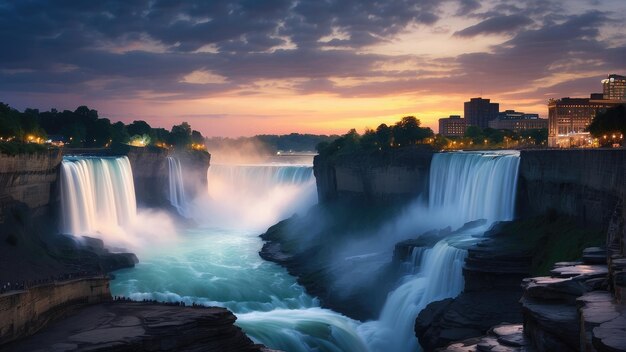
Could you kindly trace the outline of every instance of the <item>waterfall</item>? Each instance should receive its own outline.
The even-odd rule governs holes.
[[[358,330],[372,351],[416,351],[419,347],[413,330],[415,319],[421,310],[434,301],[456,296],[463,291],[464,283],[462,270],[467,251],[456,247],[459,243],[474,241],[475,237],[484,231],[484,227],[443,238],[431,248],[414,248],[405,265],[407,274],[401,281],[396,289],[389,294],[378,320],[362,324]],[[429,201],[429,212],[446,214],[451,223],[459,224],[478,219],[486,219],[490,222],[513,219],[519,160],[519,154],[515,152],[458,152],[435,154],[431,163]]]
[[[234,165],[219,164],[210,166],[208,178],[209,186],[214,179],[218,179],[231,185],[236,188],[250,190],[248,187],[251,186],[257,190],[270,188],[277,185],[297,185],[306,183],[312,181],[313,177],[313,169],[311,166],[299,165]]]
[[[101,232],[118,230],[123,226],[133,222],[137,212],[134,185],[131,167],[127,157],[64,157],[61,166],[60,188],[61,200],[61,232],[69,234],[78,235],[95,234]]]
[[[414,332],[415,319],[421,310],[425,308],[429,303],[458,295],[463,290],[462,270],[467,251],[450,246],[446,241],[442,240],[432,248],[425,249],[421,253],[422,258],[418,273],[405,278],[403,283],[389,294],[378,320],[362,324],[358,330],[372,351],[415,351],[419,347]]]
[[[453,214],[462,223],[479,219],[485,219],[489,222],[511,220],[514,214],[515,195],[517,184],[517,172],[519,164],[519,152],[454,152],[452,153],[438,153],[433,156],[430,172],[429,205],[430,210],[441,210],[449,214]]]
[[[181,216],[187,216],[188,209],[187,208],[187,203],[185,195],[181,164],[179,159],[174,157],[167,157],[168,163],[169,186],[168,199],[170,203],[177,211]]]

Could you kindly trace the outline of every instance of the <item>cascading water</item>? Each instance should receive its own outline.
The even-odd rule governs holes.
[[[463,289],[464,283],[462,271],[467,250],[456,247],[463,242],[474,241],[475,236],[483,232],[486,226],[469,232],[440,240],[433,248],[414,248],[410,259],[415,265],[408,265],[407,276],[403,279],[398,288],[389,294],[378,321],[365,323],[359,327],[359,332],[372,351],[414,351],[419,348],[413,330],[414,321],[419,312],[431,302],[457,296]],[[450,222],[458,224],[477,219],[487,219],[489,223],[496,221],[513,219],[519,159],[518,152],[501,152],[499,153],[443,153],[435,154],[431,164],[430,179],[429,212],[438,213],[444,212],[458,218]],[[415,266],[419,258],[419,267]]]
[[[68,234],[79,235],[91,235],[104,232],[117,231],[123,226],[134,222],[137,212],[134,185],[131,167],[127,157],[64,157],[61,166],[60,188],[62,213],[61,222],[61,231]]]
[[[489,222],[511,220],[514,214],[515,195],[517,183],[517,172],[519,164],[519,152],[505,151],[507,152],[491,152],[487,153],[471,152],[437,153],[433,157],[430,173],[429,202],[429,208],[435,211],[440,210],[455,216],[462,223],[479,219],[485,219]]]
[[[413,333],[414,318],[425,306],[433,301],[458,295],[463,289],[462,269],[466,253],[458,243],[474,240],[474,235],[483,228],[442,239],[431,248],[414,249],[411,257],[412,264],[407,264],[407,274],[389,295],[378,320],[362,324],[329,310],[320,308],[318,300],[308,295],[283,268],[260,259],[257,253],[261,243],[257,232],[289,214],[308,191],[315,191],[311,166],[243,165],[212,165],[208,173],[209,199],[196,218],[199,223],[210,217],[219,220],[203,230],[190,230],[176,247],[168,246],[159,250],[154,247],[135,268],[117,272],[111,287],[113,294],[128,296],[134,299],[153,299],[224,306],[232,310],[239,317],[237,322],[251,338],[270,347],[290,351],[413,351],[419,348]],[[482,218],[494,221],[512,218],[518,161],[518,156],[510,153],[448,153],[435,155],[431,165],[429,212],[447,212],[455,217],[449,223],[457,227],[467,221]],[[236,230],[242,223],[247,230]],[[314,199],[302,203],[310,206]],[[478,197],[481,201],[474,201],[470,197]]]
[[[178,158],[172,157],[167,157],[168,165],[168,176],[169,180],[168,185],[168,199],[170,203],[177,211],[181,216],[188,216],[188,206],[185,194],[181,164]]]

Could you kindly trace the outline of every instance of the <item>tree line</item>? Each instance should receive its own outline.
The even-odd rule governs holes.
[[[405,116],[393,125],[381,124],[375,129],[366,129],[362,136],[353,128],[347,133],[331,142],[323,142],[317,145],[317,150],[320,155],[331,155],[351,152],[360,150],[369,151],[383,150],[414,145],[432,141],[435,136],[434,132],[428,127],[421,127],[421,121],[413,116]]]
[[[46,140],[50,138],[63,141],[70,147],[107,147],[115,143],[128,143],[148,146],[148,145],[171,146],[178,148],[189,147],[194,144],[204,144],[204,138],[200,132],[192,129],[187,122],[172,126],[171,131],[163,128],[153,128],[145,121],[137,120],[127,125],[121,122],[112,123],[108,118],[99,117],[98,112],[85,106],[79,106],[75,111],[65,110],[60,112],[55,109],[43,112],[36,109],[25,109],[22,113],[6,104],[0,102],[0,137],[2,141],[25,142]]]

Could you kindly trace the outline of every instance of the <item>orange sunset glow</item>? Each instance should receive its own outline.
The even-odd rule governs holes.
[[[402,2],[352,4],[331,2],[325,5],[298,1],[238,2],[211,5],[190,3],[169,8],[159,2],[112,8],[76,8],[54,5],[58,18],[45,14],[45,7],[33,9],[18,5],[0,7],[0,12],[14,12],[11,34],[20,42],[12,51],[1,54],[0,91],[3,101],[19,109],[75,109],[76,102],[87,105],[113,121],[144,120],[159,128],[187,121],[206,136],[247,136],[265,133],[343,133],[351,128],[361,129],[395,121],[403,115],[414,115],[436,132],[438,118],[462,114],[464,101],[481,96],[499,103],[502,109],[513,109],[547,117],[547,100],[567,96],[587,96],[607,73],[625,71],[626,38],[617,35],[626,13],[626,4],[618,0],[601,1],[601,9],[584,0],[510,4],[506,1],[450,1]],[[48,21],[21,33],[19,28],[38,15]],[[81,24],[63,20],[78,16],[87,20]]]

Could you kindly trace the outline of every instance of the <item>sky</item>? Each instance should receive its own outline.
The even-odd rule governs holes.
[[[593,92],[601,92],[600,80],[610,73],[626,74],[626,0],[413,0],[213,0],[191,1],[152,0],[108,0],[0,1],[0,101],[20,110],[27,108],[70,110],[84,104],[114,121],[145,120],[154,127],[166,127],[186,121],[207,136],[246,136],[271,133],[339,133],[392,122],[411,114],[436,131],[438,118],[463,113],[463,102],[478,96],[500,103],[501,110],[514,109],[547,117],[547,99],[565,97],[586,97]]]

